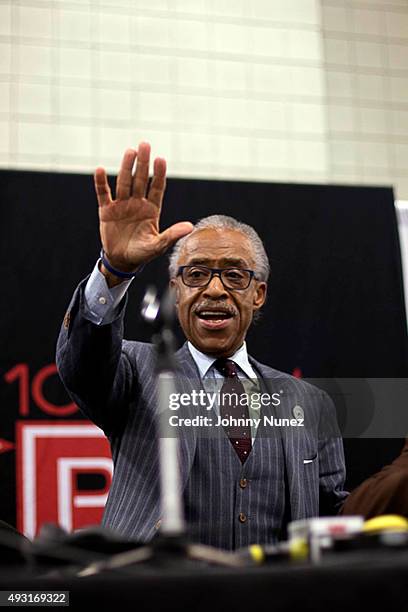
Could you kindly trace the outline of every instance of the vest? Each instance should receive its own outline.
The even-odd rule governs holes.
[[[283,449],[281,436],[278,430],[272,433],[269,426],[267,436],[261,422],[248,459],[243,465],[221,426],[217,437],[198,437],[195,456],[190,474],[184,493],[184,506],[190,541],[230,550],[236,549],[258,543],[276,543],[283,530],[288,503],[285,500],[285,470]]]

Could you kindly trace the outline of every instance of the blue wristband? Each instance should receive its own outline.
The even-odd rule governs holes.
[[[143,270],[144,265],[139,266],[137,270],[131,273],[120,271],[116,269],[111,265],[107,259],[102,247],[100,254],[100,258],[102,263],[107,270],[111,273],[120,278],[129,279],[133,278],[139,274]]]

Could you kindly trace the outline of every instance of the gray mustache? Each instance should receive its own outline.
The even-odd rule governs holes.
[[[224,311],[228,313],[233,317],[237,316],[238,313],[235,307],[230,304],[220,301],[205,300],[200,302],[193,307],[193,312],[194,314],[200,311],[208,309],[209,310],[217,310]]]

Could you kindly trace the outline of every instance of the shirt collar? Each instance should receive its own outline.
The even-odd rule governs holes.
[[[201,352],[188,341],[188,348],[199,370],[202,380],[207,375],[211,367],[217,359],[215,357]],[[257,377],[249,361],[246,344],[245,340],[241,347],[230,357],[239,367],[249,379],[256,379]]]

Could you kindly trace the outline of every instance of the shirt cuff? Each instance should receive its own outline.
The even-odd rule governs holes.
[[[125,280],[119,284],[111,288],[108,287],[105,276],[99,270],[99,260],[98,260],[86,285],[84,295],[84,310],[83,314],[86,319],[97,325],[104,325],[112,323],[118,314],[119,305],[133,279]]]

